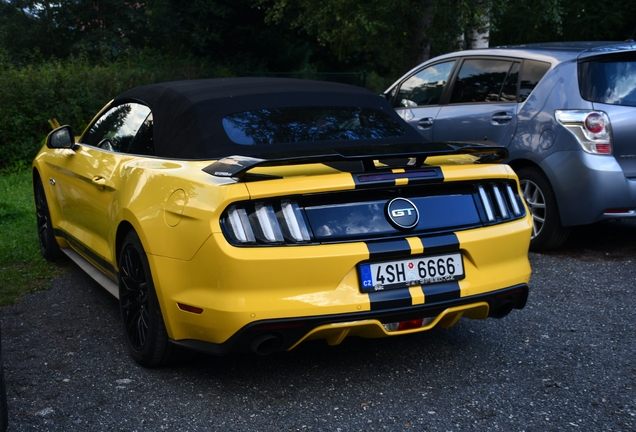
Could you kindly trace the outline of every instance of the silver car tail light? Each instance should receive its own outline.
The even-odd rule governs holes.
[[[555,110],[555,119],[564,126],[575,138],[584,151],[591,154],[612,155],[612,147],[611,126],[609,118],[605,112],[601,111],[579,110]]]

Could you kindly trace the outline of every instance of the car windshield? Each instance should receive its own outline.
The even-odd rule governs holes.
[[[262,145],[341,140],[362,140],[400,137],[405,135],[405,129],[386,113],[376,109],[353,107],[291,107],[285,108],[265,109],[241,112],[232,114],[224,118],[222,122],[225,131],[232,142],[242,145]]]
[[[636,59],[633,58],[629,59],[622,59],[615,61],[591,61],[583,63],[579,66],[581,93],[584,99],[594,102],[616,105],[636,106]]]

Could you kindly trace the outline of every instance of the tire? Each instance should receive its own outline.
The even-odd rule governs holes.
[[[66,258],[59,246],[55,237],[46,196],[42,182],[37,174],[34,178],[34,194],[38,235],[41,252],[44,258],[50,261],[57,261]]]
[[[549,182],[545,176],[538,168],[527,167],[518,170],[517,174],[519,178],[522,194],[529,209],[532,219],[533,226],[530,247],[530,251],[540,251],[554,249],[562,245],[566,240],[570,232],[570,228],[562,226],[556,198]]]
[[[119,270],[118,274],[120,310],[127,344],[132,357],[139,364],[145,367],[152,367],[163,366],[183,360],[186,356],[183,348],[174,345],[169,342],[148,262],[144,249],[136,233],[132,231],[125,236],[119,255]]]

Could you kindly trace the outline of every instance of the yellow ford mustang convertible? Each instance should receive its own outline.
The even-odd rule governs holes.
[[[191,349],[220,355],[239,350],[262,354],[291,349],[307,339],[323,339],[333,346],[348,336],[375,338],[424,331],[436,326],[451,327],[460,318],[502,317],[526,304],[530,271],[527,254],[532,227],[513,170],[499,162],[506,157],[506,148],[464,143],[427,143],[395,113],[386,100],[361,88],[333,83],[280,79],[238,78],[162,83],[133,88],[108,103],[77,140],[68,125],[51,132],[33,164],[33,180],[41,250],[48,260],[69,256],[119,299],[125,334],[132,356],[140,365],[155,366],[175,362]]]

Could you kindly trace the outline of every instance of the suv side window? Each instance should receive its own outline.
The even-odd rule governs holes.
[[[502,100],[501,96],[503,85],[513,65],[512,60],[488,59],[480,59],[472,58],[464,61],[458,74],[451,96],[450,103],[463,103],[498,102]],[[511,97],[508,93],[505,100]],[[513,86],[516,87],[516,81]]]
[[[80,142],[109,151],[126,153],[130,152],[134,140],[138,132],[142,129],[147,138],[148,127],[142,128],[146,123],[150,113],[150,109],[143,105],[135,103],[128,103],[120,105],[111,108],[91,125],[81,138]],[[152,124],[152,120],[150,116],[150,127]]]
[[[550,63],[533,60],[525,60],[523,66],[520,85],[519,96],[519,102],[525,101],[529,96],[532,91],[550,68]]]
[[[435,64],[420,71],[406,80],[402,83],[394,101],[394,107],[413,107],[439,104],[445,85],[455,64],[455,60]]]
[[[517,102],[517,89],[519,77],[520,62],[514,62],[504,82],[500,96],[499,100],[506,102]]]

